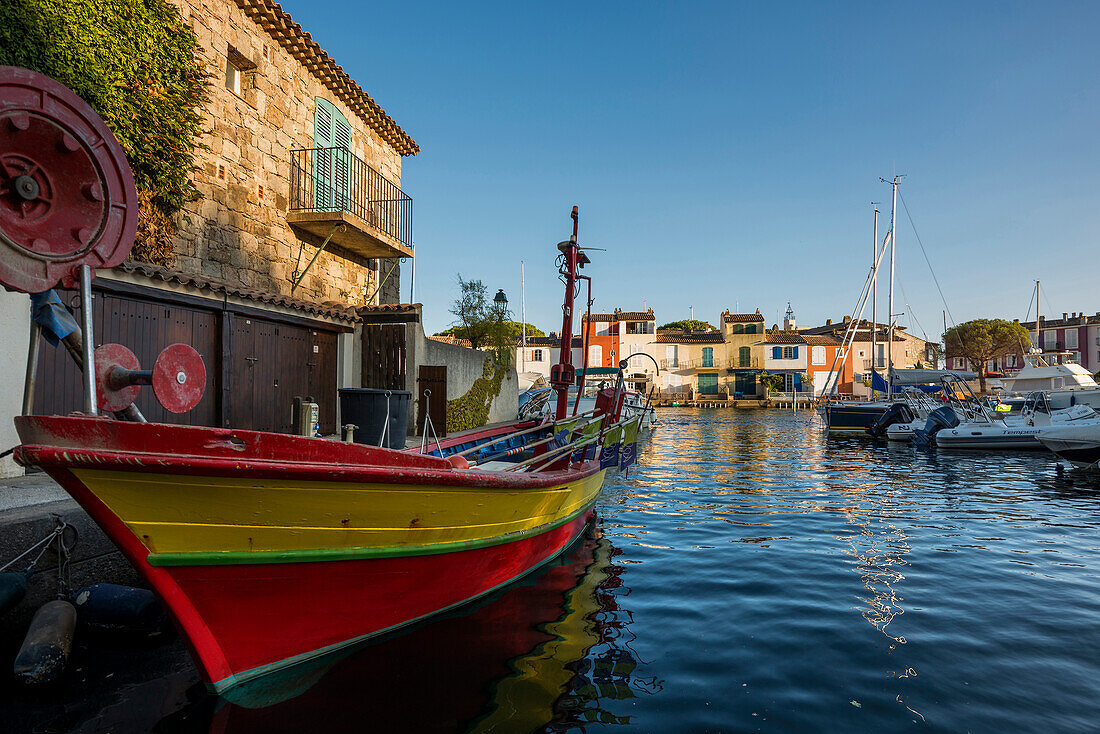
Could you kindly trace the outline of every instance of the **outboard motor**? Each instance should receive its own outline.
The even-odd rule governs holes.
[[[912,440],[917,445],[923,448],[927,448],[938,432],[943,429],[957,427],[960,422],[958,415],[951,406],[943,406],[932,411],[927,418],[924,428],[914,430]]]
[[[908,405],[904,403],[894,403],[870,426],[866,430],[868,434],[875,438],[881,438],[886,435],[886,432],[889,426],[898,423],[910,423],[916,418]]]

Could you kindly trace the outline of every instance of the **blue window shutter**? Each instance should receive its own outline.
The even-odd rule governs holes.
[[[773,353],[772,355],[773,359],[782,359],[782,347],[777,346],[773,348]]]
[[[796,359],[798,358],[799,347],[795,346],[793,349],[793,358]]]

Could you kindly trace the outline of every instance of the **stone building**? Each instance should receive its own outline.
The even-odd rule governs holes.
[[[411,257],[411,200],[401,190],[401,158],[419,152],[417,144],[277,3],[266,0],[172,0],[199,40],[203,61],[214,75],[206,115],[209,132],[201,138],[194,182],[202,197],[189,205],[180,221],[174,268],[243,287],[320,302],[332,301],[355,306],[399,301],[400,267],[396,257]],[[306,265],[324,243],[324,248],[306,272]]]
[[[117,341],[132,348],[145,368],[150,368],[161,350],[178,341],[194,345],[206,363],[207,382],[202,403],[185,415],[164,412],[146,388],[137,403],[149,420],[263,430],[290,431],[292,398],[309,396],[320,404],[320,432],[331,435],[340,428],[337,388],[362,386],[415,389],[417,364],[408,334],[420,317],[412,306],[395,315],[382,306],[400,301],[400,259],[412,257],[411,199],[400,190],[402,158],[419,152],[417,144],[278,4],[269,0],[171,0],[199,39],[201,59],[213,76],[193,182],[201,196],[179,215],[172,262],[156,264],[133,262],[97,273],[92,287],[96,345]],[[68,355],[42,341],[33,411],[65,414],[81,408],[80,379]],[[20,385],[27,358],[28,307],[25,295],[0,292],[0,339],[6,346],[4,374]],[[16,442],[11,418],[22,410],[20,390],[0,400],[0,437],[5,448]],[[453,371],[480,375],[485,355],[473,352],[471,368]],[[381,342],[389,350],[382,366],[368,364]],[[0,475],[19,472],[10,459],[0,458]],[[74,292],[57,291],[74,312],[79,304]]]

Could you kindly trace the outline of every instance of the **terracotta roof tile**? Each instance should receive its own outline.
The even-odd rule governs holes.
[[[362,118],[387,142],[402,156],[416,155],[420,149],[413,139],[346,73],[278,3],[271,0],[234,0],[244,13],[265,31],[351,109],[356,114]]]
[[[743,313],[735,314],[727,311],[722,314],[722,323],[741,323],[764,322],[764,317],[759,312],[753,313]]]
[[[724,343],[724,340],[720,332],[693,332],[671,331],[658,331],[656,337],[656,343],[671,344],[714,343]]]
[[[798,333],[788,332],[782,332],[775,334],[767,334],[765,337],[765,343],[782,344],[797,344],[806,343],[804,337]]]
[[[178,284],[253,301],[279,306],[316,315],[320,315],[349,322],[359,321],[355,308],[348,305],[329,301],[320,304],[287,296],[231,284],[197,275],[140,262],[128,261],[115,268],[123,272],[141,275],[152,280]]]

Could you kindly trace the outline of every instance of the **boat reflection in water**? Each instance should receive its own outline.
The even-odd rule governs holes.
[[[623,566],[611,563],[618,552],[596,527],[534,577],[508,588],[484,603],[376,643],[340,658],[270,676],[231,691],[231,699],[216,699],[211,707],[209,731],[223,733],[320,730],[525,732],[543,728],[566,729],[589,722],[629,724],[628,717],[615,716],[601,708],[601,700],[628,698],[661,690],[658,679],[639,676],[642,664],[630,648],[630,613],[618,606],[629,590],[622,583]]]

